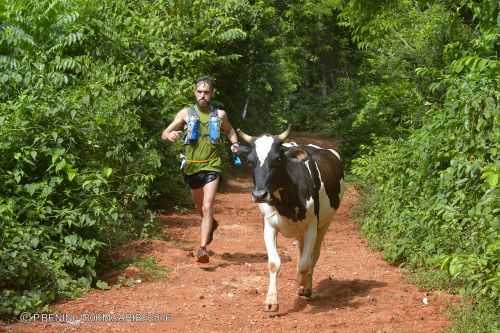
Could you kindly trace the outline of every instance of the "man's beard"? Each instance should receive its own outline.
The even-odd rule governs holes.
[[[207,106],[208,106],[209,102],[208,101],[204,99],[200,99],[199,101],[198,99],[198,105],[200,106],[204,106],[202,107]]]

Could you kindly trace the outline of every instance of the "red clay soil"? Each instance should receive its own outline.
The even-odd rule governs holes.
[[[159,264],[169,269],[168,277],[158,280],[105,291],[93,290],[81,298],[55,304],[52,309],[61,314],[68,314],[75,318],[64,322],[37,321],[0,326],[0,332],[368,332],[379,333],[440,332],[450,324],[444,313],[450,298],[445,294],[421,290],[407,282],[401,271],[383,260],[382,255],[368,248],[367,243],[360,235],[359,226],[351,218],[351,208],[357,204],[359,196],[353,188],[349,188],[326,236],[313,279],[313,299],[307,300],[297,297],[295,280],[296,250],[292,240],[279,236],[278,241],[282,263],[278,282],[280,310],[276,316],[263,311],[268,280],[267,259],[263,238],[263,225],[258,209],[250,198],[251,182],[247,176],[235,175],[225,182],[224,192],[218,194],[216,202],[216,217],[220,224],[210,248],[213,252],[209,264],[198,264],[190,254],[199,242],[199,217],[193,212],[182,214],[172,213],[161,216],[163,240],[140,241],[131,243],[121,251],[120,256],[146,255],[154,256]],[[98,313],[117,316],[117,320],[129,315],[129,321],[100,322],[80,320],[82,315]],[[150,316],[144,321],[130,321],[134,313]],[[168,314],[168,320],[160,320],[156,315]],[[309,138],[316,144],[325,143],[317,138]]]

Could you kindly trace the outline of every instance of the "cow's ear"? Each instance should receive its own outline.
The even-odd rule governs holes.
[[[284,142],[280,142],[280,145],[279,143],[281,153],[286,155],[288,151],[292,148],[298,146],[294,143]]]
[[[308,157],[308,153],[303,149],[296,147],[292,147],[285,152],[285,156],[289,159],[293,161],[303,161],[307,159]]]

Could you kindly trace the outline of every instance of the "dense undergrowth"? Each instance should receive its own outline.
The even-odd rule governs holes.
[[[392,262],[430,271],[437,270],[446,273],[448,280],[472,303],[461,309],[454,331],[492,332],[499,329],[500,289],[500,153],[499,64],[498,60],[499,40],[498,2],[453,1],[397,2],[378,2],[379,8],[361,17],[347,16],[347,24],[353,27],[359,44],[367,49],[365,63],[370,80],[362,86],[362,103],[352,129],[373,126],[369,139],[359,147],[351,169],[369,189],[368,207],[362,223],[365,234]],[[350,10],[354,10],[361,2],[351,2]]]

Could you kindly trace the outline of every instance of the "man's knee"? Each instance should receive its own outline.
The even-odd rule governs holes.
[[[213,204],[211,203],[203,203],[202,208],[202,212],[204,216],[206,216],[208,215],[212,212],[213,208]]]

